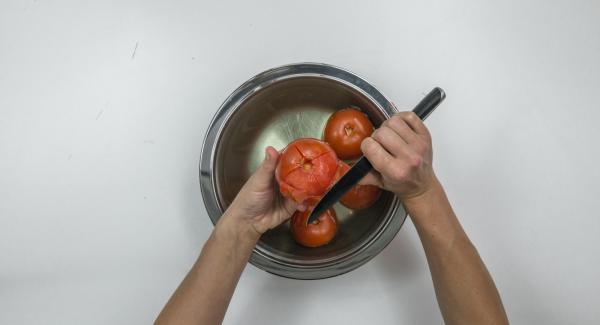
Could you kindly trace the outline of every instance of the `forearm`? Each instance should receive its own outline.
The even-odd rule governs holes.
[[[221,219],[206,242],[198,259],[188,274],[170,299],[157,319],[155,324],[220,324],[222,321],[240,275],[244,268],[258,239],[258,235],[251,230],[239,224],[226,213]]]
[[[439,305],[446,324],[507,324],[508,322],[500,297],[492,279],[479,255],[467,236],[453,211],[441,185],[436,181],[430,190],[418,198],[410,199],[405,201],[405,206],[413,221],[421,239],[429,265]]]

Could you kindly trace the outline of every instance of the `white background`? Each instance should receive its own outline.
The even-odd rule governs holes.
[[[448,100],[426,121],[434,137],[435,167],[465,228],[482,255],[497,284],[511,321],[516,324],[590,324],[600,322],[597,297],[600,290],[600,171],[600,127],[600,3],[596,1],[238,1],[101,1],[1,0],[0,5],[0,324],[144,324],[152,321],[193,262],[212,228],[201,201],[197,169],[202,142],[209,120],[230,92],[253,75],[274,66],[301,61],[325,62],[347,68],[373,82],[399,106],[409,108],[434,86],[444,87]],[[231,304],[225,324],[441,324],[424,255],[412,224],[408,221],[390,246],[368,264],[348,274],[328,280],[307,282],[282,279],[248,265]]]

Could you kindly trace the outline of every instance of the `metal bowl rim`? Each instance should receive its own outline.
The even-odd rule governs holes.
[[[216,191],[216,181],[213,175],[215,154],[224,128],[230,118],[248,98],[262,89],[274,83],[295,78],[308,77],[322,78],[332,80],[354,89],[378,107],[387,118],[396,112],[395,106],[385,96],[371,84],[362,78],[344,69],[323,63],[297,63],[282,66],[267,70],[249,79],[230,94],[217,111],[210,123],[204,138],[200,159],[199,177],[201,192],[206,209],[212,223],[216,224],[224,210],[219,201]],[[250,259],[252,264],[270,273],[296,279],[319,279],[339,275],[350,271],[364,264],[376,255],[389,244],[401,227],[406,217],[406,212],[399,208],[401,204],[397,198],[391,203],[386,220],[379,225],[376,230],[353,249],[341,255],[307,264],[296,264],[283,258],[279,259],[272,258],[259,244],[254,250]],[[373,244],[380,239],[386,241],[373,251]]]

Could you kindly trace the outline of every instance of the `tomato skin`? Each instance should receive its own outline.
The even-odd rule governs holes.
[[[275,175],[282,195],[290,198],[299,203],[301,203],[308,198],[322,196],[330,186],[334,179],[337,171],[337,156],[331,147],[326,143],[317,139],[307,138],[303,138],[292,141],[281,153],[277,165]]]
[[[318,202],[319,198],[312,198],[307,201],[311,203],[311,207],[305,211],[296,211],[291,218],[290,226],[291,234],[295,241],[301,245],[308,247],[319,247],[327,244],[334,238],[337,231],[337,217],[335,211],[331,208],[327,209],[324,213],[319,216],[318,219],[309,224],[307,222],[309,216],[315,204]]]
[[[367,208],[373,205],[377,201],[381,194],[381,190],[379,187],[372,185],[355,185],[352,189],[345,194],[340,200],[343,205],[350,209],[358,210]],[[341,161],[339,163],[338,172],[335,179],[338,179],[346,173],[350,169],[349,165]]]
[[[362,154],[360,147],[362,141],[373,133],[374,127],[366,114],[355,108],[346,108],[336,112],[330,116],[325,127],[324,134],[324,141],[330,144],[340,159],[347,160],[359,158]]]

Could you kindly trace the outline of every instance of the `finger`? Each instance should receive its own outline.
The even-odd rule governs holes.
[[[365,177],[360,180],[358,184],[361,185],[374,185],[380,187],[384,186],[383,185],[382,179],[380,173],[375,171],[370,171]]]
[[[266,166],[267,165],[274,170],[276,166],[279,155],[279,153],[275,148],[271,146],[267,146],[265,149],[265,162],[267,162]]]
[[[397,133],[387,126],[382,126],[374,132],[371,136],[374,139],[386,149],[386,151],[396,158],[404,156],[409,146],[405,140]]]
[[[366,137],[361,144],[361,149],[364,155],[369,161],[371,163],[375,170],[381,172],[391,165],[393,158],[377,141],[370,137]]]
[[[430,134],[427,128],[421,119],[413,112],[402,112],[398,114],[414,132],[421,136],[431,137],[430,136]]]
[[[395,115],[383,123],[383,125],[388,127],[396,133],[407,143],[414,143],[417,138],[417,134],[415,132],[407,123],[401,116],[400,113]]]
[[[299,204],[292,200],[287,198],[285,198],[283,203],[283,207],[285,211],[286,218],[284,220],[289,218],[298,208]]]
[[[252,183],[261,188],[265,188],[269,187],[273,185],[274,174],[279,154],[275,148],[268,146],[265,150],[265,158],[260,166],[251,177]]]

